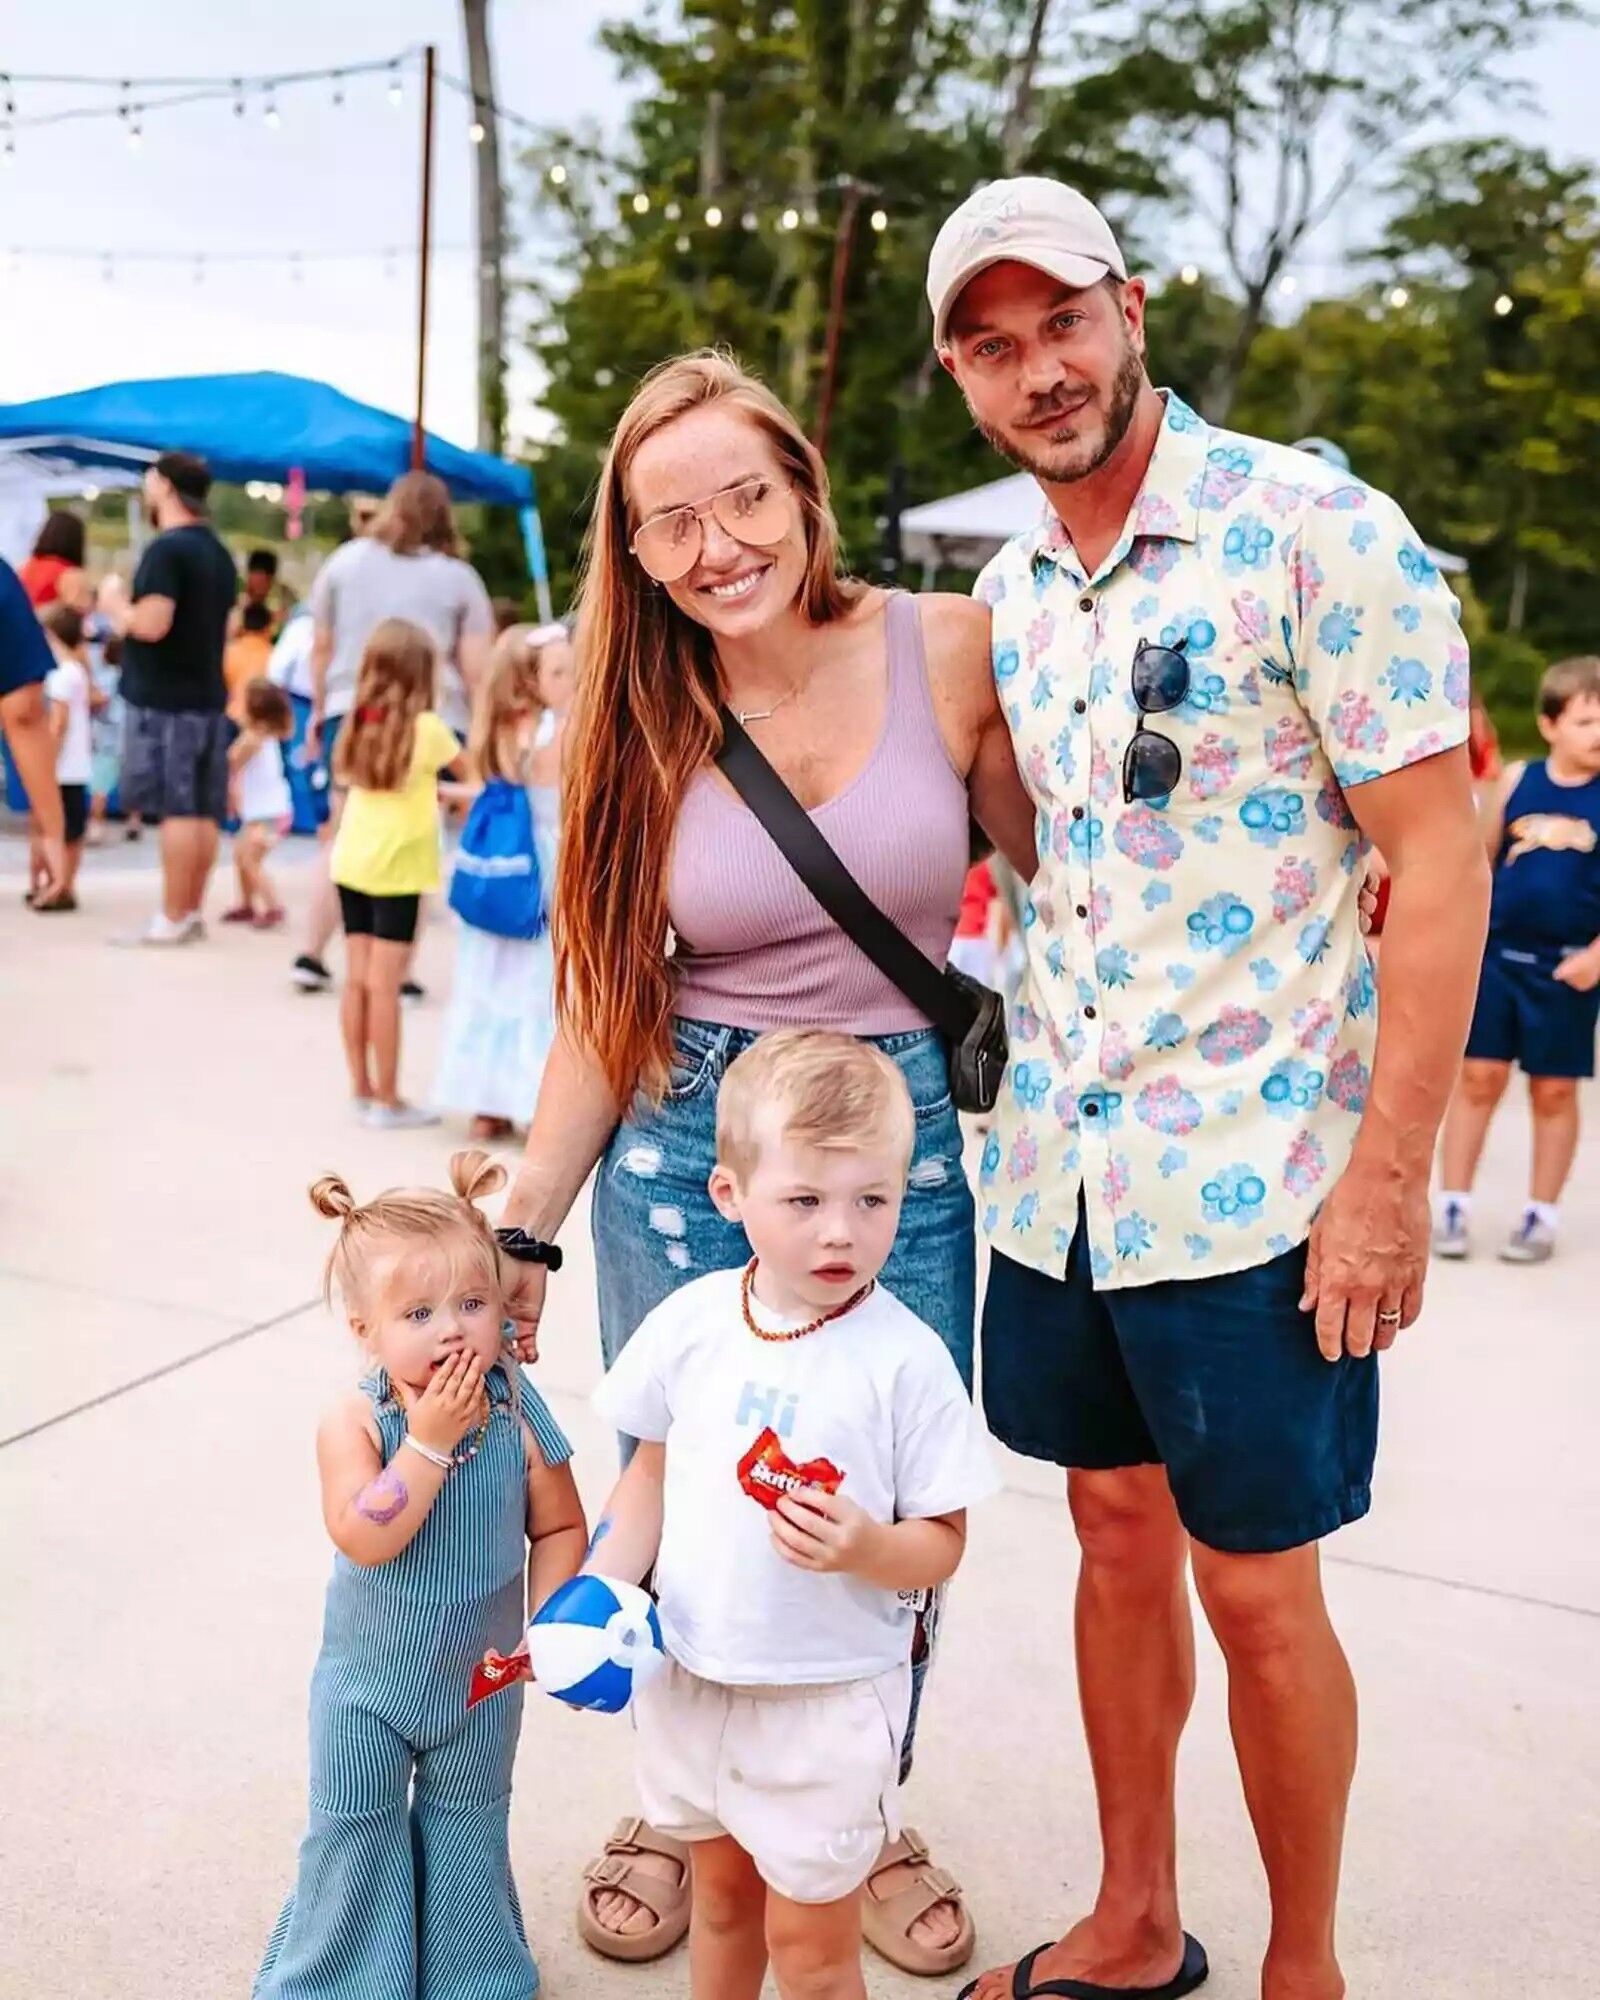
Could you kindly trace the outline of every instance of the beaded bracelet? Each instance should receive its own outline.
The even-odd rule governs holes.
[[[419,1440],[408,1431],[401,1441],[426,1459],[429,1463],[446,1472],[452,1471],[456,1462],[451,1454],[441,1453]]]

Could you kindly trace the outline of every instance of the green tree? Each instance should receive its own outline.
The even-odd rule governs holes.
[[[1269,298],[1309,236],[1379,172],[1412,133],[1457,111],[1465,101],[1508,102],[1520,95],[1505,66],[1549,21],[1572,14],[1571,0],[1175,0],[1154,0],[1137,16],[1125,48],[1145,101],[1137,129],[1150,145],[1194,163],[1192,205],[1212,228],[1241,307],[1232,342],[1202,399],[1207,415],[1227,420],[1256,337],[1267,322]]]
[[[570,577],[578,525],[605,441],[641,374],[665,356],[707,343],[725,344],[772,384],[814,431],[829,378],[830,319],[837,337],[828,454],[846,546],[858,569],[875,566],[890,476],[911,502],[1000,471],[932,359],[922,281],[936,227],[975,184],[1008,168],[1059,173],[1121,212],[1165,192],[1157,168],[1130,139],[1129,80],[1064,72],[1042,0],[792,0],[685,0],[672,17],[608,27],[602,37],[640,93],[620,147],[609,155],[583,132],[555,132],[529,159],[542,209],[559,223],[559,244],[535,293],[534,349],[549,378],[545,401],[557,433],[540,460],[541,495],[558,583]]]

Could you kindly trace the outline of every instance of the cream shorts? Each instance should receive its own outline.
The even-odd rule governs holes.
[[[797,1903],[820,1904],[840,1899],[861,1888],[886,1838],[898,1834],[898,1771],[912,1688],[909,1662],[873,1678],[828,1685],[741,1688],[705,1681],[670,1659],[663,1670],[636,1690],[633,1700],[639,1788],[644,1815],[654,1827],[689,1843],[729,1835],[748,1853],[768,1887]]]

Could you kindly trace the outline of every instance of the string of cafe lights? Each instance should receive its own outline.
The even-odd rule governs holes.
[[[131,151],[142,148],[147,114],[208,102],[229,101],[236,119],[244,120],[254,100],[269,131],[283,126],[280,95],[314,85],[329,86],[329,109],[343,109],[349,83],[372,76],[386,77],[385,95],[392,109],[405,105],[405,72],[420,59],[420,48],[413,46],[388,56],[331,66],[248,75],[118,76],[0,71],[0,168],[15,163],[15,132],[76,122],[116,120]],[[99,263],[108,281],[119,263],[188,266],[198,284],[209,267],[233,263],[283,267],[297,280],[305,263],[377,258],[392,268],[405,252],[399,245],[348,251],[107,251],[13,247],[9,256]],[[727,194],[694,204],[671,197],[659,205],[663,221],[681,226],[673,246],[680,256],[693,250],[692,229],[758,231],[769,226],[782,236],[820,227],[824,219],[816,201],[748,205]],[[485,142],[489,111],[504,125],[542,141],[549,128],[498,100],[475,92],[466,80],[441,70],[437,81],[472,106],[467,136],[474,145]],[[18,115],[17,88],[73,88],[110,93],[107,101]],[[655,198],[638,188],[619,196],[622,213],[641,221],[656,210]],[[570,168],[560,158],[546,162],[541,177],[558,193],[572,183]],[[1411,288],[1399,282],[1383,291],[1383,302],[1400,313],[1412,304]],[[876,204],[866,212],[867,227],[880,236],[892,226],[889,209]],[[1203,275],[1197,263],[1185,262],[1175,274],[1180,286],[1197,287]],[[1296,296],[1300,280],[1290,271],[1279,278],[1272,290],[1282,300]],[[1515,299],[1503,290],[1493,299],[1492,312],[1503,319],[1515,311]],[[439,246],[443,254],[460,254],[463,246]]]
[[[121,265],[188,270],[195,284],[203,283],[213,268],[247,266],[279,269],[297,283],[307,265],[382,261],[386,278],[397,278],[415,257],[415,245],[393,243],[342,248],[239,249],[229,248],[195,250],[125,247],[99,249],[45,245],[12,244],[2,253],[13,276],[23,263],[58,263],[101,266],[101,276],[110,283]],[[435,256],[475,256],[476,246],[463,243],[433,244]]]

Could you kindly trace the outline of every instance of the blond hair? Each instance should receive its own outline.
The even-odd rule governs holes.
[[[908,1170],[916,1137],[914,1111],[903,1075],[889,1057],[874,1046],[842,1032],[808,1029],[785,1029],[764,1034],[729,1066],[716,1101],[716,1149],[718,1162],[743,1180],[759,1158],[758,1115],[770,1107],[779,1114],[782,1138],[827,1150],[862,1150],[874,1144],[899,1147]]]
[[[1540,685],[1538,707],[1540,715],[1551,721],[1558,719],[1570,703],[1586,696],[1600,697],[1600,656],[1578,656],[1554,664],[1545,672]]]
[[[505,1169],[480,1150],[463,1150],[450,1157],[449,1170],[453,1193],[423,1188],[391,1188],[364,1205],[358,1205],[344,1179],[326,1174],[311,1185],[308,1196],[319,1214],[340,1221],[340,1233],[324,1269],[324,1300],[331,1303],[335,1286],[348,1306],[366,1298],[365,1282],[370,1261],[380,1244],[400,1239],[432,1244],[464,1236],[482,1253],[488,1268],[498,1279],[500,1253],[489,1224],[476,1203],[497,1191],[507,1180]]]
[[[548,708],[539,686],[540,667],[545,648],[566,636],[563,627],[515,624],[501,633],[492,650],[488,670],[474,697],[467,752],[475,778],[484,783],[496,777],[516,784],[524,781],[513,754],[512,725],[520,712],[535,720]]]
[[[377,626],[368,639],[361,662],[353,702],[340,728],[333,752],[333,776],[340,785],[387,792],[403,787],[409,775],[414,747],[416,722],[433,700],[436,658],[432,641],[420,627],[403,619],[386,619]]]
[[[558,1011],[579,1044],[590,1050],[616,1099],[625,1105],[640,1084],[658,1095],[667,1081],[674,980],[668,957],[668,874],[676,817],[689,784],[719,748],[721,684],[712,636],[645,578],[627,546],[638,521],[627,490],[634,459],[647,440],[693,410],[713,404],[742,416],[769,443],[801,511],[807,555],[797,608],[813,626],[834,622],[858,602],[866,587],[840,575],[838,536],[823,462],[780,399],[725,353],[705,350],[664,363],[646,377],[619,421],[606,456],[586,544],[576,638],[578,692],[567,740],[564,819],[553,916]]]

